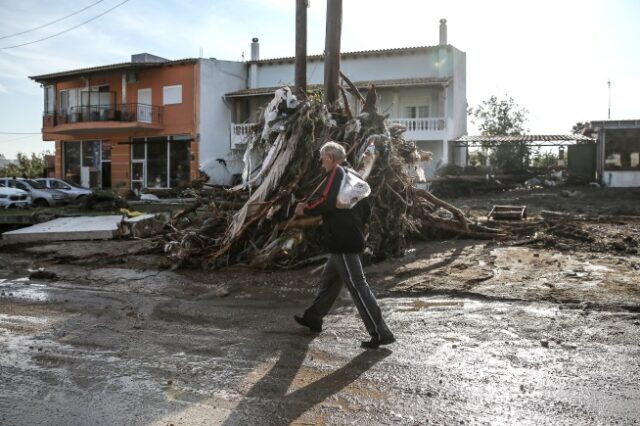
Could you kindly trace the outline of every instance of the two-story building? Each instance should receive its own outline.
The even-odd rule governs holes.
[[[189,181],[197,176],[201,157],[224,157],[229,149],[228,124],[231,118],[221,96],[231,87],[238,88],[243,86],[244,64],[236,62],[196,59],[170,60],[147,54],[133,55],[130,62],[55,73],[30,77],[44,86],[43,140],[55,140],[55,175],[88,187],[162,188],[175,187],[180,181]],[[224,131],[210,133],[215,117]],[[222,139],[228,142],[219,144]]]
[[[56,151],[55,164],[56,175],[90,187],[120,187],[138,189],[144,187],[167,188],[196,177],[199,169],[208,174],[214,183],[229,184],[240,171],[247,130],[257,117],[258,109],[269,101],[277,88],[294,83],[294,58],[260,59],[258,39],[253,39],[251,60],[244,62],[199,58],[172,61],[148,54],[133,55],[130,62],[54,73],[30,77],[44,87],[43,140],[55,140]],[[440,20],[440,44],[434,46],[351,52],[341,54],[341,71],[363,90],[372,82],[377,88],[381,112],[389,115],[391,120],[407,127],[406,138],[416,140],[419,147],[434,152],[434,165],[442,163],[466,163],[466,152],[451,142],[466,133],[466,54],[446,42],[446,21]],[[307,77],[309,89],[320,88],[324,78],[323,55],[308,56]]]
[[[390,121],[404,125],[407,129],[404,138],[415,140],[419,148],[433,152],[434,165],[452,163],[464,165],[466,161],[466,149],[459,148],[453,141],[467,132],[466,69],[466,54],[446,43],[446,20],[440,20],[440,44],[433,46],[350,52],[341,54],[340,71],[350,78],[359,90],[365,92],[369,83],[373,83],[377,90],[380,112],[388,115]],[[276,89],[285,85],[293,85],[295,58],[260,59],[258,40],[254,39],[252,45],[252,56],[248,64],[248,88],[226,94],[225,98],[233,107],[233,122],[231,126],[232,146],[242,149],[245,136],[257,117],[259,108],[268,102]],[[307,57],[307,75],[308,89],[321,89],[324,79],[324,64],[322,54]]]

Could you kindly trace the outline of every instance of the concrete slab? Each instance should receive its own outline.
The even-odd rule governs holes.
[[[119,222],[122,220],[122,215],[110,215],[108,216],[92,216],[70,217],[58,218],[53,220],[17,230],[6,232],[2,234],[2,239],[12,242],[36,242],[57,241],[80,240],[99,240],[112,239],[117,235]]]

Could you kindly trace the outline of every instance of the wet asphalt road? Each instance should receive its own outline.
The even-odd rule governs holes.
[[[562,304],[512,302],[482,298],[432,296],[381,299],[381,307],[399,342],[383,350],[363,351],[358,342],[368,336],[346,294],[326,321],[326,329],[316,337],[291,321],[312,295],[287,292],[253,294],[239,291],[224,297],[187,297],[111,291],[66,283],[63,287],[19,280],[0,280],[0,425],[182,425],[391,424],[395,425],[450,424],[640,424],[640,314],[621,310],[564,309]]]

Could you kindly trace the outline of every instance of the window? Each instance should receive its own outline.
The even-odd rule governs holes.
[[[185,141],[173,140],[170,144],[170,165],[171,187],[174,187],[188,184],[190,180],[189,172],[190,168],[190,141]]]
[[[64,179],[79,185],[81,184],[80,160],[81,154],[80,141],[68,141],[63,143],[63,161]]]
[[[182,104],[182,85],[174,85],[170,86],[163,86],[163,105],[178,104]]]
[[[405,107],[405,118],[425,118],[429,117],[429,106],[425,105],[421,106],[413,106]]]
[[[133,145],[132,146],[132,159],[140,160],[144,160],[145,158],[145,144],[134,141]]]
[[[62,91],[60,91],[60,112],[65,115],[69,107],[69,92],[66,90]]]
[[[49,182],[50,188],[55,189],[60,189],[69,190],[72,188],[62,182],[56,180],[52,180]]]
[[[175,187],[190,181],[190,162],[191,158],[190,147],[191,137],[187,135],[176,135],[178,136],[162,137],[132,138],[132,163],[131,178],[132,189],[138,190],[143,187],[152,188],[164,188]]]
[[[82,141],[66,141],[62,143],[63,163],[63,179],[76,185],[81,185],[85,187],[102,187],[102,165],[101,140],[84,140]]]
[[[147,177],[146,186],[150,188],[163,188],[168,187],[167,180],[167,142],[153,141],[147,143]]]
[[[55,100],[55,94],[54,87],[55,86],[51,85],[49,86],[45,86],[45,103],[44,107],[45,109],[45,113],[53,114],[54,110]]]
[[[607,138],[605,144],[605,168],[609,170],[640,170],[640,140],[637,136],[623,135],[619,135],[612,132],[612,134],[607,133]]]
[[[12,180],[8,183],[10,187],[20,189],[29,192],[30,190],[30,188],[28,186],[21,182],[16,180]]]

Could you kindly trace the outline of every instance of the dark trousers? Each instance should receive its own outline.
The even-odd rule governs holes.
[[[322,324],[322,320],[329,312],[340,292],[343,281],[347,286],[349,291],[367,330],[372,337],[385,338],[392,336],[391,332],[384,321],[378,304],[370,289],[363,272],[362,265],[358,254],[346,254],[331,254],[324,267],[320,280],[320,284],[318,293],[311,305],[304,312],[305,319],[317,324]]]

